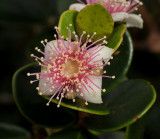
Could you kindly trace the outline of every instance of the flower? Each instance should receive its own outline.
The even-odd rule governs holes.
[[[45,48],[45,52],[43,52],[37,47],[34,49],[36,50],[44,55],[44,57],[38,57],[31,53],[31,57],[34,57],[41,67],[41,72],[33,73],[27,73],[28,76],[36,76],[37,80],[30,81],[31,84],[39,80],[39,85],[36,89],[39,91],[39,95],[45,95],[45,96],[49,95],[51,96],[48,103],[46,105],[48,106],[53,98],[55,97],[59,102],[57,106],[60,107],[61,100],[65,97],[71,99],[75,102],[75,97],[77,96],[84,99],[87,106],[88,102],[100,104],[101,102],[102,104],[101,91],[105,93],[106,89],[102,89],[102,77],[113,78],[116,76],[107,76],[102,74],[107,72],[103,70],[103,66],[111,64],[108,62],[114,50],[105,46],[106,42],[106,36],[92,43],[92,39],[96,34],[95,32],[90,38],[90,35],[85,35],[87,36],[85,42],[82,42],[82,39],[86,33],[84,30],[80,38],[73,32],[75,38],[75,42],[70,39],[72,34],[69,26],[68,28],[67,26],[69,37],[65,40],[63,36],[60,35],[58,27],[55,27],[58,35],[54,34],[55,40],[49,42],[46,40],[41,42]]]
[[[114,21],[114,22],[118,22],[121,21],[126,22],[127,27],[134,27],[143,28],[143,18],[142,20],[141,15],[131,14],[133,12],[137,10],[139,5],[140,5],[144,4],[138,0],[86,0],[86,2],[88,5],[91,4],[96,3],[100,3],[104,5],[108,10],[111,14]],[[80,11],[87,5],[84,3],[80,0],[77,0],[81,3],[78,3],[70,5],[69,9],[71,10],[75,10]]]

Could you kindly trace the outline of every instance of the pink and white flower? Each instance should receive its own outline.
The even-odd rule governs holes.
[[[114,79],[116,76],[107,76],[102,74],[107,72],[103,70],[103,66],[111,64],[107,61],[112,58],[111,55],[113,54],[114,50],[105,46],[107,42],[105,40],[106,36],[92,43],[92,38],[97,34],[95,33],[91,36],[87,35],[85,43],[81,40],[86,33],[85,30],[79,39],[75,32],[73,32],[75,38],[75,42],[71,40],[71,32],[70,28],[67,28],[69,33],[69,37],[65,40],[63,36],[60,35],[58,27],[55,27],[58,35],[55,34],[55,40],[49,42],[46,40],[41,42],[45,48],[45,52],[43,52],[37,47],[34,49],[36,50],[44,55],[44,57],[38,57],[33,54],[31,54],[39,64],[41,67],[41,72],[33,73],[28,73],[27,76],[36,76],[37,80],[30,81],[31,84],[35,82],[39,81],[39,85],[36,89],[39,91],[39,95],[51,96],[49,102],[47,103],[47,107],[51,101],[55,96],[59,102],[57,107],[60,107],[61,102],[64,97],[71,99],[75,102],[75,97],[79,97],[85,100],[85,104],[88,105],[88,102],[99,104],[104,102],[102,102],[101,92],[105,92],[107,90],[102,88],[102,77],[110,78]]]
[[[100,3],[104,5],[108,10],[111,14],[114,22],[118,22],[121,21],[126,22],[127,27],[134,27],[143,28],[143,18],[142,20],[141,15],[132,14],[132,12],[136,11],[139,8],[137,7],[143,4],[143,3],[138,0],[86,0],[87,5],[80,0],[77,0],[81,3],[78,3],[70,5],[69,9],[71,10],[75,10],[80,11],[86,6],[95,3]]]

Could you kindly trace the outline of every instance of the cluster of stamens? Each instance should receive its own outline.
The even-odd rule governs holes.
[[[30,56],[35,58],[35,59],[43,69],[40,73],[27,73],[28,77],[33,75],[36,76],[36,80],[30,81],[31,84],[37,81],[46,79],[45,83],[40,86],[36,88],[40,95],[45,95],[46,92],[54,92],[52,96],[50,97],[49,101],[46,105],[48,106],[53,98],[56,97],[57,100],[59,100],[57,107],[61,107],[60,106],[62,99],[68,95],[70,95],[74,103],[75,101],[75,96],[80,95],[85,100],[85,104],[88,105],[88,103],[82,91],[82,87],[87,90],[90,95],[91,92],[86,88],[89,87],[92,91],[92,93],[95,93],[91,85],[93,85],[105,93],[107,89],[103,89],[95,84],[88,76],[103,77],[111,78],[115,79],[115,76],[108,76],[102,75],[107,72],[102,70],[105,65],[110,65],[110,62],[106,63],[102,62],[106,59],[94,60],[94,59],[99,56],[99,52],[102,48],[101,46],[106,44],[106,36],[92,43],[92,38],[96,35],[96,31],[92,36],[87,35],[85,42],[82,42],[82,37],[86,34],[85,30],[79,39],[75,32],[71,33],[70,27],[67,27],[68,31],[68,38],[65,40],[63,36],[60,35],[58,27],[55,27],[57,34],[54,35],[55,39],[56,40],[49,43],[47,40],[41,41],[45,49],[45,52],[43,52],[37,47],[34,49],[36,50],[44,55],[44,57],[38,57],[33,54]],[[75,41],[71,41],[71,35],[74,35]],[[49,86],[44,92],[41,88]]]
[[[121,12],[125,12],[130,13],[134,11],[138,10],[138,6],[143,5],[143,3],[141,1],[137,0],[86,0],[87,4],[100,3],[101,3],[108,9],[111,14],[114,13]],[[84,4],[81,0],[77,0],[80,2]]]

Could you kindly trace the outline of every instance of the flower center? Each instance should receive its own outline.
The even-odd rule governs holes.
[[[64,76],[66,77],[70,77],[68,78],[75,76],[75,73],[76,75],[79,71],[79,63],[75,60],[68,60],[64,65],[63,71],[64,69]]]

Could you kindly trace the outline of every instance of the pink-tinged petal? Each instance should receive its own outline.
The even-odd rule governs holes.
[[[102,0],[86,0],[87,4],[99,3],[103,3]],[[106,1],[107,0],[105,0],[105,1]]]
[[[66,48],[68,43],[67,41],[62,41],[64,42],[65,46],[64,46],[61,42],[62,46],[61,44],[62,48],[61,49],[57,43],[57,40],[53,40],[53,41],[48,42],[45,48],[45,52],[46,56],[45,55],[45,60],[48,60],[50,56],[53,58],[55,58],[60,50],[63,49],[64,51],[68,50],[65,48],[66,45]]]
[[[97,55],[94,59],[93,58],[91,62],[97,61],[103,59],[103,60],[105,63],[106,65],[107,63],[110,59],[113,53],[114,53],[114,49],[107,47],[103,45],[104,46],[100,46],[99,49],[100,50],[97,54]],[[93,49],[94,49],[96,48],[91,48],[90,51]]]
[[[54,87],[54,90],[53,87],[53,82],[51,83],[50,79],[48,82],[47,78],[41,79],[43,78],[42,76],[39,82],[39,93],[43,93],[41,94],[45,96],[49,95],[53,95],[59,87],[59,86]],[[41,71],[42,73],[46,71],[47,70],[43,69]],[[53,91],[50,91],[51,90]]]
[[[81,11],[86,5],[80,3],[76,3],[71,5],[70,4],[69,10],[74,10]]]
[[[99,77],[92,76],[88,76],[89,80],[88,81],[89,84],[88,85],[86,84],[84,88],[84,85],[81,89],[81,91],[82,91],[85,98],[88,102],[94,103],[98,104],[103,103],[101,95],[102,79],[103,78],[99,76]],[[90,80],[93,82],[92,84],[90,81]]]
[[[45,48],[45,54],[48,55],[48,56],[47,56],[45,56],[45,60],[48,60],[50,58],[48,57],[49,55],[50,56],[52,52],[52,56],[52,57],[56,57],[56,53],[53,53],[54,52],[56,51],[57,45],[57,41],[55,40],[48,42]]]
[[[143,28],[143,20],[139,15],[133,14],[129,14],[129,17],[125,20],[126,22],[127,27],[132,27]]]

